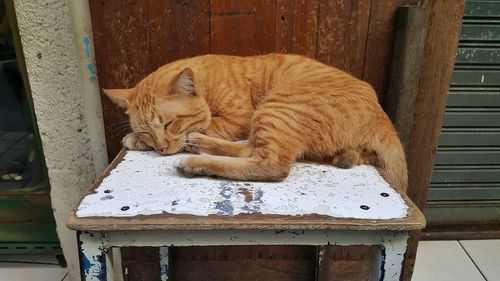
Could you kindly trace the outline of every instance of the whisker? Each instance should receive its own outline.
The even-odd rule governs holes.
[[[117,134],[130,133],[133,131],[129,128],[125,127],[122,128],[113,130],[110,130],[111,132]]]
[[[123,119],[121,120],[117,120],[114,122],[110,124],[125,123],[129,123],[130,122],[129,119]]]
[[[130,131],[131,133],[132,129],[129,127],[119,127],[117,128],[110,128],[110,131],[114,133],[119,132]]]

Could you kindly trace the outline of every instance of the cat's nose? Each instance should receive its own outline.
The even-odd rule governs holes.
[[[159,148],[159,151],[162,153],[167,153],[168,146],[167,148],[167,146],[163,146]]]

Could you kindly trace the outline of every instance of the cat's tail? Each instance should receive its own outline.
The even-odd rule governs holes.
[[[377,143],[372,144],[377,156],[376,166],[382,176],[392,187],[397,188],[406,193],[408,188],[408,173],[404,150],[396,133],[381,141],[377,141]]]

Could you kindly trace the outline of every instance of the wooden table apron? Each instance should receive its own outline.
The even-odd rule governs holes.
[[[146,231],[78,232],[78,239],[82,276],[82,280],[95,281],[114,280],[110,251],[111,247],[160,247],[160,272],[162,281],[168,280],[169,265],[168,256],[168,246],[209,246],[232,245],[311,245],[315,246],[334,245],[344,246],[359,245],[377,246],[381,248],[381,269],[378,276],[380,280],[399,280],[409,235],[408,231],[387,231],[381,230],[375,231],[343,230],[200,230],[196,231],[162,230],[150,230]]]

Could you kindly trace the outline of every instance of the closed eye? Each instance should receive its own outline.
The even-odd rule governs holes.
[[[167,122],[164,126],[164,130],[167,130],[169,125],[173,122],[171,121]]]

